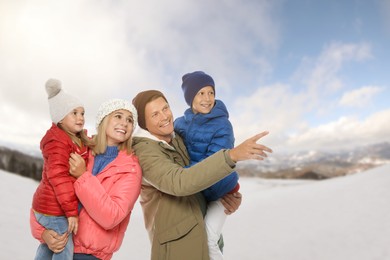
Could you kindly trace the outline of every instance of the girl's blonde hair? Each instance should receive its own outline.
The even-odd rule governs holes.
[[[101,121],[97,129],[97,134],[93,136],[92,143],[90,146],[92,150],[93,155],[102,154],[106,151],[107,145],[107,139],[106,132],[109,119],[113,114],[113,112],[112,112]],[[123,142],[118,146],[118,150],[120,151],[124,150],[128,153],[126,154],[131,154],[132,152],[132,134],[127,140]],[[133,123],[133,129],[135,126],[134,121]],[[133,114],[131,112],[132,116],[133,118]]]
[[[90,147],[92,145],[92,141],[91,138],[88,137],[85,129],[75,134],[70,132],[63,128],[61,123],[58,123],[57,126],[66,133],[68,134],[72,141],[80,147],[86,146]]]

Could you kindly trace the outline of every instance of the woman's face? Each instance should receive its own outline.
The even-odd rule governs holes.
[[[160,97],[146,104],[145,109],[145,124],[148,131],[154,136],[169,143],[171,140],[172,134],[174,130],[173,123],[173,116],[168,103],[166,102],[164,98]]]
[[[125,142],[126,140],[130,138],[133,130],[133,118],[132,113],[126,110],[117,110],[113,112],[109,115],[109,118],[106,129],[107,141],[108,146],[117,146],[121,143]]]

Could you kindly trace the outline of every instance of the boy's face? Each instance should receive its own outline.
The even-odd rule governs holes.
[[[199,90],[197,94],[195,96],[192,102],[192,110],[194,114],[200,113],[205,114],[209,113],[212,109],[215,103],[215,96],[213,88],[210,86],[206,86]]]

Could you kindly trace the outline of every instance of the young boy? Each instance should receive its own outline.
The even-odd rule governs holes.
[[[234,147],[234,137],[232,125],[228,119],[229,115],[227,110],[223,102],[215,99],[215,86],[213,78],[200,70],[194,72],[185,74],[182,78],[182,88],[186,102],[190,107],[185,111],[184,116],[177,118],[174,124],[175,130],[183,139],[185,143],[191,159],[191,165],[200,161],[222,149],[229,149]],[[208,202],[208,206],[205,221],[206,229],[208,236],[209,255],[211,260],[223,259],[222,251],[219,248],[218,243],[226,217],[225,209],[219,199],[227,193],[233,193],[239,190],[238,178],[238,174],[234,172],[202,192]]]

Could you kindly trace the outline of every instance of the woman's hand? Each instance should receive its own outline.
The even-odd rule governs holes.
[[[242,196],[240,192],[236,192],[232,194],[226,194],[223,198],[222,196],[221,201],[223,205],[225,208],[225,212],[228,216],[229,215],[235,212],[239,207],[242,201]]]
[[[64,250],[66,244],[68,240],[68,235],[69,235],[66,231],[63,235],[59,235],[58,233],[54,232],[56,231],[45,229],[42,234],[42,238],[45,242],[49,248],[51,250],[55,253],[59,253]]]
[[[71,153],[70,155],[69,162],[70,169],[70,173],[73,177],[78,178],[86,171],[86,165],[84,160],[80,155],[75,153]]]

